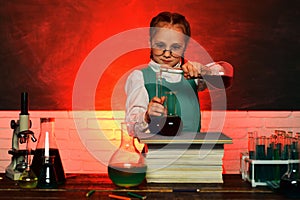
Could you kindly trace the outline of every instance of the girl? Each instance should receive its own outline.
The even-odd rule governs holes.
[[[126,121],[132,121],[137,122],[136,128],[140,131],[144,132],[149,131],[149,126],[154,121],[153,119],[160,116],[166,112],[164,105],[165,97],[160,97],[156,96],[156,73],[160,71],[160,68],[170,68],[174,69],[179,68],[185,72],[182,74],[174,74],[166,72],[162,72],[163,85],[173,91],[176,90],[176,98],[178,99],[177,114],[180,116],[183,123],[183,131],[196,132],[200,132],[200,109],[198,96],[198,92],[206,88],[204,83],[198,79],[190,79],[199,75],[204,66],[199,63],[189,62],[184,62],[184,53],[188,44],[191,35],[190,26],[188,22],[184,16],[177,13],[163,12],[152,18],[150,25],[150,42],[151,48],[150,57],[150,61],[147,67],[140,70],[134,70],[129,76],[126,82],[125,91],[127,96],[126,105]]]

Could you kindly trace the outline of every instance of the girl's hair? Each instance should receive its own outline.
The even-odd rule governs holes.
[[[156,33],[158,27],[160,22],[164,22],[168,23],[172,25],[179,25],[186,37],[185,38],[185,44],[186,42],[185,49],[187,45],[191,36],[190,24],[189,23],[184,16],[178,13],[165,12],[161,12],[151,20],[150,25],[150,44],[152,41],[152,39]],[[182,55],[181,62],[183,65],[184,61],[184,55]],[[152,51],[150,53],[150,58],[153,58]]]
[[[156,32],[156,28],[160,22],[166,22],[172,25],[179,25],[185,35],[189,37],[185,37],[186,39],[186,44],[191,36],[190,24],[189,23],[184,16],[178,13],[165,12],[161,12],[151,20],[150,25],[150,41],[151,41]]]

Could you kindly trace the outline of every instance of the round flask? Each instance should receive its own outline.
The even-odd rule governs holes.
[[[121,125],[121,143],[119,147],[113,154],[109,161],[108,166],[108,173],[109,177],[115,185],[122,187],[132,187],[140,185],[144,181],[146,174],[147,166],[146,166],[144,157],[142,155],[137,149],[134,143],[134,129],[135,123],[127,122],[122,122]]]

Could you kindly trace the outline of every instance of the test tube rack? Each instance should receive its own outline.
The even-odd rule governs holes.
[[[259,166],[264,165],[262,166],[271,165],[277,165],[281,166],[282,165],[286,165],[286,166],[290,163],[300,163],[300,160],[259,160],[251,159],[249,158],[249,154],[246,152],[243,153],[242,152],[240,158],[241,156],[240,170],[242,177],[243,180],[246,181],[250,182],[250,183],[252,187],[261,186],[268,186],[267,181],[256,181],[254,177],[255,177],[257,166]]]

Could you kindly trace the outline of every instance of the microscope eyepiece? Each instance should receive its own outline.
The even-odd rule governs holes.
[[[19,114],[24,115],[28,115],[28,93],[26,92],[22,92],[21,95],[21,113]]]

